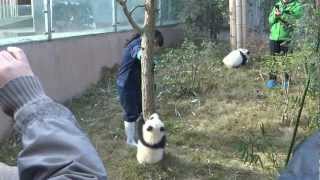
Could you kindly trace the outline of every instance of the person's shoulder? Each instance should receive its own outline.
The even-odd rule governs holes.
[[[141,44],[141,37],[137,38],[132,41],[128,44],[128,48],[133,48],[137,46],[140,46]]]
[[[303,9],[303,3],[299,0],[298,0],[294,2],[293,7],[301,9]]]
[[[137,45],[137,44],[140,45],[142,40],[141,36],[139,37],[134,40],[134,44]]]
[[[291,5],[296,6],[301,6],[302,4],[303,3],[299,0],[293,0],[291,3]]]

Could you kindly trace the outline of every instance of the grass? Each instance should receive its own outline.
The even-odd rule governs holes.
[[[168,144],[164,161],[158,164],[146,166],[138,164],[135,158],[136,150],[128,148],[125,144],[121,108],[119,104],[114,81],[115,70],[105,71],[101,81],[87,90],[82,96],[66,103],[76,116],[82,127],[88,134],[103,160],[107,168],[109,179],[116,180],[123,180],[127,179],[134,180],[149,179],[192,180],[196,179],[207,180],[266,180],[273,179],[278,175],[278,171],[283,165],[292,133],[292,127],[281,126],[281,93],[277,90],[264,90],[264,82],[260,79],[259,62],[254,62],[250,65],[239,69],[226,69],[221,65],[213,71],[210,79],[205,80],[211,90],[195,96],[178,97],[174,98],[169,95],[164,94],[158,97],[157,103],[159,112],[168,130]],[[13,164],[20,146],[12,139],[0,149],[0,160],[8,163]],[[262,163],[255,163],[243,157],[251,148],[255,151],[250,155],[255,155],[260,158]],[[299,141],[310,132],[302,127],[299,131]],[[299,85],[294,91],[299,91]]]

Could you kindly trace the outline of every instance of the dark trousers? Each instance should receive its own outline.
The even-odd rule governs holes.
[[[289,49],[287,43],[290,43],[288,42],[282,41],[278,41],[270,40],[270,51],[271,55],[277,55],[281,54],[285,55],[287,54]]]
[[[289,41],[287,42],[279,40],[281,41],[278,41],[270,40],[270,51],[271,55],[287,55],[289,49],[287,44],[290,43]],[[270,72],[269,75],[269,79],[275,80],[277,79],[276,74],[276,72]],[[286,71],[284,75],[285,77],[285,81],[288,81],[289,79],[289,75]]]
[[[123,109],[123,117],[124,121],[131,122],[136,122],[142,111],[142,101],[141,90],[132,90],[121,87],[118,86],[117,89],[118,89],[118,93],[120,97],[120,103]]]

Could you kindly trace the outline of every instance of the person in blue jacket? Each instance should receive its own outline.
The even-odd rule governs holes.
[[[124,112],[123,114],[126,139],[127,144],[131,146],[136,146],[135,133],[136,120],[137,120],[142,111],[142,106],[141,83],[141,62],[140,62],[142,55],[141,43],[142,39],[139,33],[137,33],[129,40],[127,42],[123,50],[122,59],[121,65],[120,65],[117,77],[117,85],[118,91],[120,98],[120,103],[122,107]],[[164,42],[162,33],[156,29],[154,37],[154,50],[157,51],[161,47],[162,47]]]

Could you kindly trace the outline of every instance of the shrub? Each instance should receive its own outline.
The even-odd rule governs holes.
[[[196,45],[193,41],[185,40],[181,47],[176,49],[168,49],[166,53],[162,54],[159,58],[157,65],[156,63],[157,80],[158,90],[160,94],[164,93],[168,93],[172,95],[177,97],[186,96],[195,96],[199,93],[205,92],[211,89],[213,84],[213,76],[217,65],[221,65],[222,55],[223,51],[220,50],[224,48],[219,47],[219,45],[212,42],[203,42],[199,45]]]

